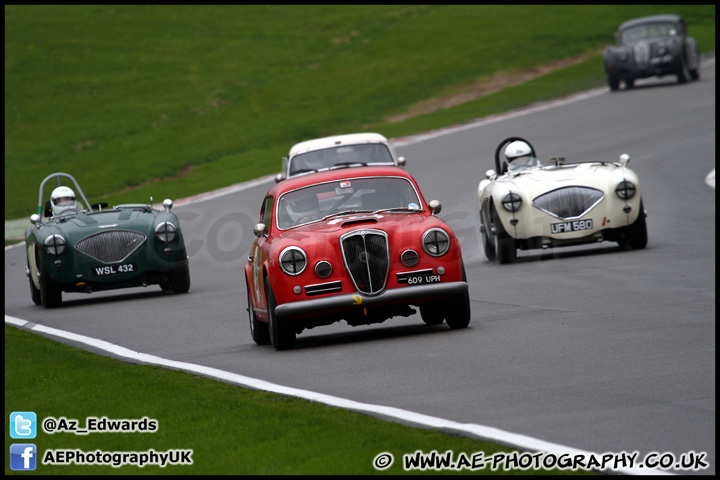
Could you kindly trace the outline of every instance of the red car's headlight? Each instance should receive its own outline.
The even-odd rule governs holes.
[[[450,245],[450,239],[448,234],[443,230],[439,228],[431,228],[423,234],[422,240],[423,248],[427,254],[435,257],[444,255],[449,251]]]
[[[307,256],[303,250],[298,247],[293,246],[285,248],[280,254],[279,259],[280,268],[287,274],[294,276],[298,275],[304,271],[307,265]]]

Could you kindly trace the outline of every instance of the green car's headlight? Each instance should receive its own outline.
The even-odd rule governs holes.
[[[177,235],[177,230],[176,226],[169,222],[162,222],[156,226],[155,230],[155,234],[159,241],[166,243],[173,241]]]
[[[66,241],[62,236],[57,234],[53,234],[46,238],[45,242],[45,247],[47,252],[52,255],[60,255],[65,250],[66,246]]]
[[[289,275],[298,275],[304,271],[307,265],[307,257],[304,251],[298,247],[291,246],[284,249],[280,254],[279,261],[282,271]]]

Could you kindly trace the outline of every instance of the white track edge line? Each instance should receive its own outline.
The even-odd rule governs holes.
[[[490,427],[468,423],[461,423],[397,408],[364,403],[338,397],[276,384],[210,367],[172,360],[131,350],[102,340],[49,327],[7,315],[5,315],[5,323],[27,330],[49,334],[99,349],[117,356],[153,365],[161,366],[198,374],[249,388],[308,400],[339,408],[362,412],[373,413],[427,427],[447,429],[472,435],[488,441],[495,441],[502,444],[530,451],[544,452],[559,455],[565,454],[585,456],[598,455],[589,452]],[[659,475],[672,473],[660,470],[619,468],[608,470],[620,473],[633,474]]]

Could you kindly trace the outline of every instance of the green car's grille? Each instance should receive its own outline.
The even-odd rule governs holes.
[[[145,242],[146,236],[138,232],[123,230],[109,230],[88,236],[76,243],[75,249],[80,252],[100,262],[108,264],[121,262],[129,256]]]

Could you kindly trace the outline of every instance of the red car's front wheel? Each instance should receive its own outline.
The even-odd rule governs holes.
[[[276,300],[268,279],[266,279],[266,287],[268,312],[270,341],[276,350],[283,350],[291,348],[294,344],[296,339],[295,331],[291,327],[286,319],[282,317],[278,317],[275,313],[275,309],[277,305]]]

